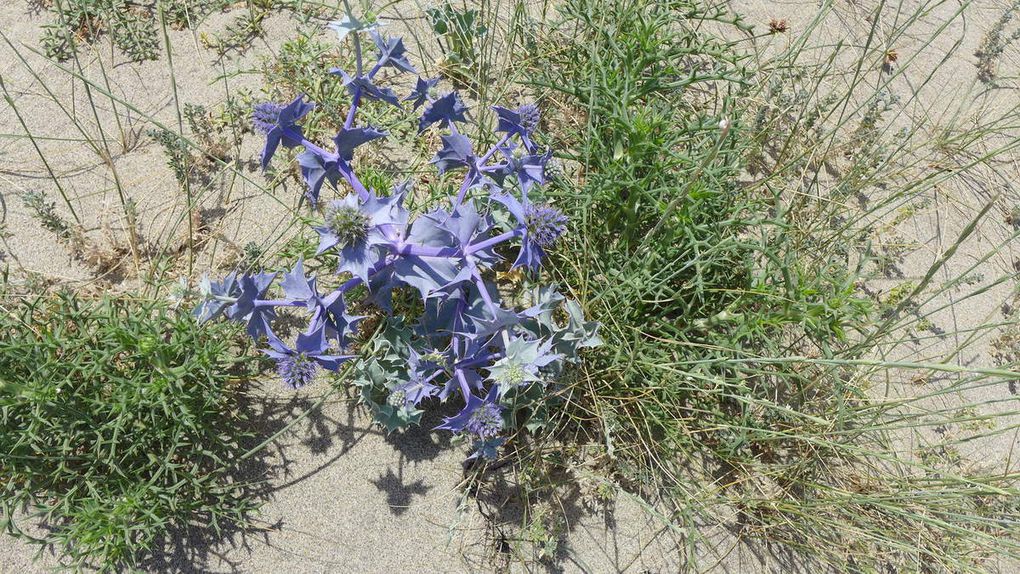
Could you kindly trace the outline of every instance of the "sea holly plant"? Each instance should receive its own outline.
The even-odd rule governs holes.
[[[336,278],[307,277],[303,260],[284,273],[231,274],[219,281],[203,280],[196,318],[205,322],[221,315],[244,324],[253,340],[266,342],[265,354],[275,360],[280,377],[291,389],[308,385],[322,371],[335,371],[348,362],[364,402],[388,431],[419,423],[425,410],[449,402],[460,410],[435,427],[455,433],[473,444],[473,457],[491,458],[516,428],[541,426],[565,363],[576,361],[580,349],[599,344],[596,324],[585,321],[579,306],[537,279],[548,252],[566,230],[566,218],[554,207],[537,200],[551,153],[535,143],[540,111],[533,105],[493,108],[498,120],[495,146],[481,150],[460,129],[468,123],[468,107],[456,92],[437,94],[438,80],[419,78],[410,94],[403,98],[378,82],[381,70],[416,74],[400,38],[390,38],[350,17],[337,27],[340,38],[353,37],[357,70],[331,70],[350,92],[350,108],[328,148],[306,139],[299,121],[315,107],[300,94],[288,103],[259,103],[253,110],[253,125],[266,139],[261,161],[266,169],[281,148],[302,148],[297,155],[310,206],[319,213],[317,256],[337,259]],[[440,129],[442,145],[431,162],[441,174],[462,173],[461,185],[442,203],[414,214],[404,205],[413,188],[409,181],[388,190],[370,189],[360,181],[353,162],[359,146],[388,135],[377,127],[356,125],[358,106],[366,98],[419,112],[418,133]],[[355,353],[351,349],[363,317],[351,314],[348,298],[357,309],[374,307],[387,314],[381,329]],[[308,324],[291,345],[276,335],[277,310],[286,307],[304,309]],[[495,279],[508,266],[532,277],[512,296]],[[377,54],[374,62],[363,62],[359,34],[370,36]],[[418,299],[419,317],[407,317],[407,311],[394,312],[398,300]],[[324,188],[334,191],[338,199],[321,198]],[[325,293],[319,289],[325,283],[339,286]]]

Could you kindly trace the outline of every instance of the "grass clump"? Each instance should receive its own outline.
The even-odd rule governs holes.
[[[579,183],[561,177],[548,191],[573,222],[553,271],[601,325],[605,346],[592,350],[546,440],[536,449],[521,448],[522,474],[543,472],[553,484],[582,467],[592,480],[642,495],[676,537],[682,561],[694,572],[726,557],[728,545],[795,557],[795,565],[839,571],[980,572],[991,555],[1017,556],[1010,499],[1019,493],[1014,474],[930,454],[955,453],[976,434],[987,438],[1012,429],[969,394],[1010,377],[1006,371],[945,363],[963,351],[958,347],[933,363],[897,361],[916,322],[935,329],[942,295],[968,283],[971,270],[959,271],[942,285],[933,283],[991,206],[979,211],[921,278],[889,273],[907,253],[882,251],[896,214],[926,210],[938,179],[922,176],[934,153],[891,125],[901,105],[876,44],[874,74],[859,73],[845,90],[825,86],[832,69],[808,64],[802,38],[778,57],[764,58],[739,41],[754,34],[736,15],[695,2],[568,0],[561,5],[562,17],[533,61],[536,86],[560,113],[548,120]],[[1013,120],[1007,115],[986,118],[973,137]],[[884,294],[868,287],[877,279],[898,281]],[[731,537],[705,537],[706,525],[725,528]],[[963,300],[987,290],[987,282],[960,296]],[[943,381],[924,389],[905,381]],[[1006,148],[994,148],[983,157],[994,158]]]
[[[55,546],[74,567],[92,566],[104,571],[134,566],[178,530],[195,524],[216,532],[242,522],[256,504],[235,476],[239,444],[249,439],[243,412],[237,409],[237,394],[229,377],[232,334],[231,327],[212,325],[199,328],[190,316],[173,313],[160,304],[146,301],[81,300],[67,294],[0,303],[0,451],[4,520],[8,531],[45,546]],[[16,521],[41,525],[41,534],[31,534],[19,527]]]

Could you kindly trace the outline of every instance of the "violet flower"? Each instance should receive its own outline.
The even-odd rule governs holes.
[[[306,195],[314,206],[318,203],[323,184],[328,180],[335,189],[341,174],[339,170],[338,156],[329,156],[310,150],[306,150],[297,155],[297,159],[303,179],[307,187]]]
[[[335,372],[344,361],[354,357],[350,355],[334,355],[328,353],[328,345],[322,325],[308,333],[298,334],[294,349],[287,347],[267,326],[264,326],[270,348],[262,351],[267,355],[276,360],[278,373],[282,380],[292,389],[297,389],[307,385],[313,380],[319,367]]]
[[[472,437],[474,458],[494,458],[505,440],[504,427],[517,419],[501,402],[511,393],[514,409],[534,407],[542,394],[516,391],[556,375],[581,347],[598,344],[594,325],[585,321],[577,303],[566,301],[566,324],[553,318],[561,303],[552,286],[541,292],[535,305],[519,313],[505,301],[489,273],[500,259],[496,246],[520,238],[522,244],[512,267],[539,268],[547,251],[565,231],[566,217],[552,206],[534,204],[527,195],[537,185],[544,185],[551,152],[538,153],[534,138],[541,115],[531,103],[513,109],[496,106],[498,143],[484,151],[458,130],[457,123],[468,121],[468,107],[455,91],[433,99],[431,94],[440,80],[417,78],[413,91],[404,100],[415,110],[422,108],[418,124],[419,134],[434,125],[444,129],[441,147],[431,161],[441,176],[465,168],[464,178],[448,203],[416,216],[412,222],[403,202],[408,184],[397,186],[389,196],[379,196],[359,180],[352,165],[357,148],[386,135],[381,129],[356,125],[358,107],[365,98],[402,106],[393,90],[376,84],[376,75],[384,68],[415,73],[402,40],[370,32],[379,57],[366,72],[359,42],[355,42],[356,73],[333,69],[353,99],[329,151],[307,140],[297,122],[315,106],[300,96],[287,105],[264,103],[254,106],[252,124],[267,137],[260,162],[265,170],[279,146],[304,148],[297,159],[312,207],[318,209],[322,186],[345,180],[354,192],[324,205],[317,255],[335,249],[338,259],[337,273],[353,275],[330,293],[319,292],[316,279],[307,276],[302,259],[282,275],[282,299],[266,299],[274,274],[229,275],[220,283],[203,280],[196,316],[202,322],[224,312],[231,318],[245,323],[252,338],[268,337],[267,355],[276,360],[278,373],[289,387],[300,388],[313,380],[319,369],[335,370],[350,357],[341,353],[363,317],[349,315],[345,298],[359,285],[367,289],[366,300],[389,312],[393,294],[410,287],[418,290],[424,309],[417,321],[392,320],[386,324],[385,341],[376,341],[386,353],[381,380],[373,370],[366,399],[388,430],[419,421],[419,405],[433,397],[443,401],[458,393],[465,407],[437,427]],[[269,327],[278,306],[305,308],[311,318],[291,349]],[[373,27],[350,16],[329,26],[341,37]],[[491,209],[501,203],[513,218],[513,229],[494,233]],[[380,385],[388,391],[387,409],[371,400]],[[515,181],[520,191],[503,189],[507,180]],[[491,198],[480,205],[477,198]]]
[[[503,430],[504,424],[502,413],[502,408],[497,402],[498,389],[494,385],[484,398],[479,398],[472,393],[467,394],[465,407],[455,416],[446,418],[443,423],[434,428],[448,430],[455,433],[466,432],[479,438],[484,439],[493,438]]]
[[[257,104],[253,109],[252,121],[255,131],[266,136],[266,142],[261,155],[261,166],[264,171],[267,167],[281,142],[286,148],[296,147],[302,144],[303,136],[302,128],[295,123],[314,108],[316,104],[303,102],[304,94],[300,94],[291,102],[285,105],[269,102]]]
[[[401,205],[402,193],[396,193],[388,198],[379,198],[373,195],[363,202],[351,193],[342,200],[332,201],[326,210],[323,225],[314,228],[320,235],[320,242],[316,254],[320,254],[334,247],[340,250],[340,263],[337,272],[348,272],[368,283],[369,271],[381,262],[386,253],[382,248],[401,235],[406,224],[408,213]]]
[[[523,233],[521,250],[513,265],[514,269],[521,266],[535,271],[541,266],[541,262],[545,255],[545,250],[553,246],[557,240],[565,232],[566,217],[558,210],[550,206],[532,204],[525,195],[523,203],[512,195],[504,193],[493,193],[489,197],[505,206],[518,222],[519,228]]]
[[[532,134],[539,124],[540,118],[539,109],[533,104],[525,104],[513,110],[499,106],[491,106],[497,114],[498,119],[497,132],[505,132],[509,136],[518,135],[526,147],[530,152],[534,152],[535,146],[531,139]]]

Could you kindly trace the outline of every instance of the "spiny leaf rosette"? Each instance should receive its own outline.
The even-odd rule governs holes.
[[[523,269],[534,276],[566,227],[566,219],[556,207],[531,201],[546,180],[545,169],[552,152],[539,150],[533,138],[539,123],[539,109],[531,103],[512,109],[496,106],[498,143],[480,154],[457,126],[466,122],[467,108],[457,93],[434,94],[439,79],[418,79],[415,89],[404,99],[415,110],[422,109],[417,132],[440,128],[442,145],[432,162],[441,174],[458,171],[465,175],[457,193],[433,210],[414,216],[403,205],[411,183],[405,181],[383,196],[362,184],[352,166],[356,148],[387,134],[370,126],[355,126],[359,103],[367,99],[403,106],[395,92],[376,83],[376,75],[384,68],[415,74],[400,38],[386,38],[370,30],[379,55],[371,67],[366,66],[356,41],[357,74],[332,69],[353,97],[344,124],[327,149],[306,139],[298,122],[315,107],[300,95],[288,104],[259,103],[251,116],[256,131],[266,137],[261,163],[266,169],[279,147],[302,148],[297,157],[312,207],[317,209],[323,186],[338,190],[342,180],[354,191],[322,207],[317,256],[331,251],[339,257],[337,272],[348,280],[330,293],[321,293],[300,260],[279,282],[282,298],[269,297],[277,273],[231,274],[219,282],[202,281],[202,300],[194,314],[204,322],[221,314],[243,323],[255,341],[266,340],[280,376],[293,389],[309,384],[320,370],[337,370],[346,361],[355,361],[355,382],[362,387],[362,397],[388,431],[419,422],[424,406],[453,400],[463,407],[438,426],[473,440],[474,456],[492,457],[521,417],[531,426],[542,423],[550,385],[581,348],[598,344],[595,323],[585,322],[579,306],[556,292],[555,287],[532,283],[525,293],[526,309],[505,308],[493,279],[504,243],[518,254],[510,267]],[[350,315],[345,297],[355,287],[364,285],[372,302],[390,314],[393,290],[410,289],[422,297],[424,310],[419,318],[391,317],[382,335],[369,342],[370,358],[357,358],[345,350],[362,317]],[[277,307],[305,308],[311,318],[291,348],[273,333]]]

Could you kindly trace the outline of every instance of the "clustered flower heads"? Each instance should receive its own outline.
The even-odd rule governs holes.
[[[439,80],[418,78],[414,90],[402,100],[421,112],[417,130],[442,129],[442,145],[432,161],[440,174],[461,171],[464,175],[458,190],[443,204],[414,217],[403,204],[411,189],[408,181],[383,194],[363,185],[352,165],[356,148],[387,135],[372,126],[355,126],[358,105],[367,98],[400,107],[402,101],[391,89],[376,84],[376,75],[385,68],[415,74],[400,38],[387,38],[353,20],[336,24],[339,37],[369,32],[379,55],[366,74],[359,43],[355,42],[357,73],[331,69],[349,91],[352,103],[330,150],[307,140],[298,122],[315,107],[301,95],[287,104],[259,103],[253,108],[252,123],[266,139],[260,162],[267,168],[280,147],[302,149],[297,157],[311,205],[317,206],[325,184],[344,197],[326,202],[322,211],[317,254],[334,253],[339,261],[336,273],[347,280],[330,293],[322,293],[300,261],[278,281],[283,298],[269,297],[277,273],[230,274],[221,281],[203,280],[196,315],[203,322],[222,314],[244,324],[255,341],[267,340],[266,354],[277,362],[277,372],[287,386],[297,389],[312,382],[320,370],[335,371],[346,361],[354,361],[353,375],[365,401],[388,431],[419,422],[425,404],[453,401],[461,410],[437,426],[473,440],[475,456],[491,457],[522,418],[530,426],[542,423],[550,385],[581,348],[598,344],[595,323],[585,322],[579,306],[556,292],[553,286],[531,286],[523,293],[524,310],[507,309],[493,279],[505,253],[518,253],[510,267],[534,273],[566,229],[566,219],[557,208],[531,199],[546,181],[545,169],[552,152],[540,150],[534,139],[540,110],[531,103],[512,109],[495,106],[498,142],[488,150],[478,150],[457,126],[467,122],[468,109],[456,91],[434,96]],[[392,315],[381,333],[368,342],[360,358],[347,351],[363,317],[349,314],[346,296],[363,285],[371,302],[391,314],[393,292],[409,289],[421,296],[423,313],[416,320]],[[277,307],[304,308],[310,317],[307,327],[290,347],[273,332]]]

